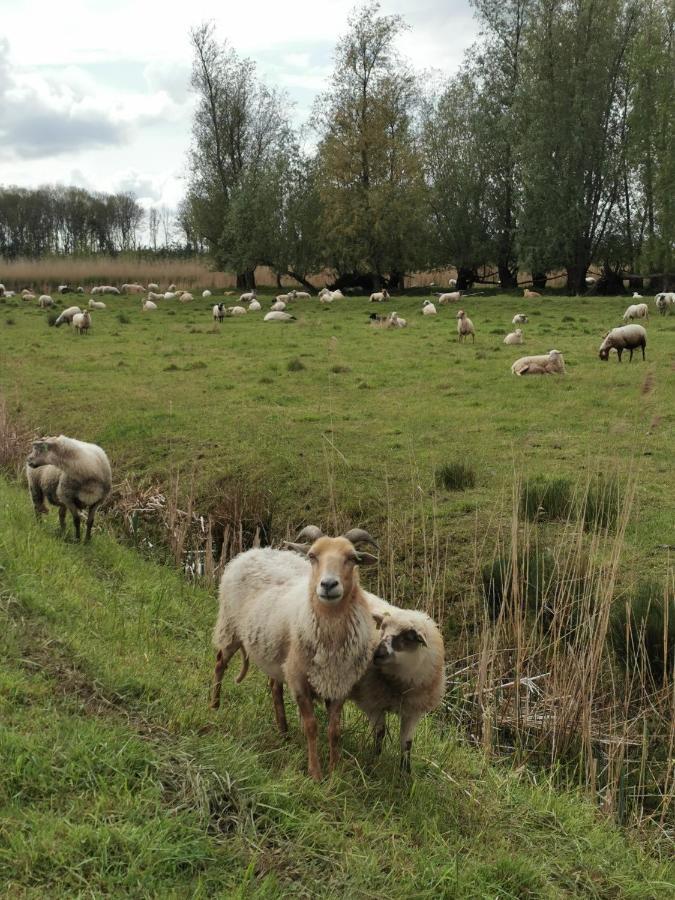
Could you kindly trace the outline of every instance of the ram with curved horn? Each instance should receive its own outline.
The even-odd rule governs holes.
[[[324,536],[320,528],[314,525],[307,525],[298,534],[295,542],[284,542],[284,546],[304,555],[308,554],[312,544]],[[356,548],[358,544],[368,544],[379,550],[379,546],[375,540],[366,530],[359,528],[353,528],[341,535]],[[378,561],[376,556],[357,549],[360,564],[372,564]]]

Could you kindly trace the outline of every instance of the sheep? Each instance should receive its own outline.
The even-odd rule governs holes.
[[[147,299],[141,299],[141,305],[142,311],[150,311],[157,310],[158,308],[157,304],[151,300]]]
[[[620,364],[623,351],[628,350],[630,354],[629,361],[632,361],[633,351],[638,348],[642,349],[643,362],[645,358],[646,338],[646,331],[641,325],[631,324],[614,328],[607,333],[599,349],[599,358],[604,361],[608,361],[610,349],[616,349]]]
[[[626,310],[623,316],[624,321],[627,322],[635,318],[643,318],[649,321],[649,316],[648,305],[645,303],[630,305]]]
[[[311,299],[312,295],[308,292],[304,291],[293,291],[294,295],[294,299]]]
[[[225,567],[219,587],[219,611],[213,634],[213,643],[217,651],[211,707],[219,707],[222,678],[232,656],[241,648],[244,656],[244,668],[238,679],[244,676],[250,657],[270,678],[277,724],[282,733],[287,730],[283,701],[283,683],[287,684],[298,706],[307,744],[309,774],[316,782],[322,778],[322,772],[317,750],[317,727],[313,705],[315,697],[324,700],[328,709],[329,769],[333,770],[338,760],[338,741],[342,706],[354,685],[365,673],[372,658],[376,636],[374,621],[359,581],[359,566],[377,563],[377,557],[356,548],[359,543],[376,543],[366,532],[356,529],[340,537],[326,537],[316,528],[309,526],[298,535],[298,541],[287,545],[292,552],[259,547],[240,554]]]
[[[285,294],[276,295],[275,300],[277,302],[282,302],[286,304],[295,299],[295,293],[297,293],[293,290]]]
[[[407,327],[407,320],[399,316],[397,312],[393,311],[390,315],[388,321],[389,323],[389,327],[402,328]]]
[[[179,298],[179,302],[184,303],[185,303],[189,302],[193,300],[193,295],[188,292],[184,292],[180,294]]]
[[[121,285],[121,293],[126,294],[142,294],[146,292],[146,288],[142,285],[138,283],[126,283]]]
[[[372,615],[378,626],[378,643],[367,671],[351,690],[349,697],[366,715],[374,731],[376,753],[380,754],[385,732],[386,713],[395,713],[401,718],[400,736],[401,768],[410,773],[412,740],[417,723],[427,713],[440,705],[445,689],[444,654],[443,640],[435,622],[423,612],[398,608],[370,593],[364,592]]]
[[[515,325],[520,324],[524,324],[528,323],[528,319],[527,315],[518,313],[514,316],[511,323]]]
[[[246,314],[246,308],[242,306],[227,307],[227,316],[240,316]]]
[[[462,295],[460,291],[453,291],[455,292],[436,293],[436,296],[438,296],[438,302],[443,305],[445,305],[451,302],[458,301],[460,300]]]
[[[263,321],[267,322],[270,321],[281,321],[285,322],[295,320],[296,317],[292,315],[282,311],[269,311],[264,317]]]
[[[212,316],[214,320],[222,323],[225,316],[225,307],[223,302],[216,304],[212,307]]]
[[[55,304],[51,296],[43,294],[39,297],[38,302],[38,306],[43,309],[46,308],[51,307]]]
[[[204,298],[208,298],[212,296],[212,292],[209,290],[207,289],[202,292],[202,297]]]
[[[390,295],[386,289],[379,292],[375,292],[370,294],[369,301],[372,302],[382,302],[390,299]]]
[[[168,286],[167,291],[172,292],[176,292],[176,285],[172,283]]]
[[[68,509],[72,515],[76,540],[80,541],[80,510],[87,510],[85,542],[90,540],[96,510],[110,493],[112,481],[110,464],[107,455],[98,445],[77,440],[61,435],[57,437],[46,437],[34,442],[26,463],[26,470],[30,492],[37,517],[47,512],[45,499],[58,508],[61,533],[65,533],[65,516]]]
[[[177,296],[176,292],[166,291],[163,295],[163,299],[167,300],[171,300],[176,298]]]
[[[165,295],[162,293],[158,293],[153,291],[149,291],[146,299],[154,301],[161,300],[165,299]]]
[[[148,283],[147,287],[149,292],[153,291],[155,292],[159,292],[159,285],[156,283]]]
[[[107,309],[105,302],[101,301],[97,301],[91,298],[88,304],[90,309]]]
[[[329,292],[319,296],[319,302],[324,305],[333,303],[333,299],[332,294]]]
[[[16,295],[15,291],[8,290],[10,291],[5,290],[0,296],[4,296],[6,298],[12,298]]]
[[[59,285],[57,289],[59,294],[66,294],[71,292],[71,289],[69,285],[65,284],[61,285]]]
[[[661,292],[655,296],[655,304],[660,315],[666,315],[673,306],[675,306],[675,292]]]
[[[114,286],[108,285],[101,285],[95,287],[91,289],[91,294],[94,295],[101,294],[120,295],[120,290]]]
[[[522,330],[518,328],[513,332],[507,334],[503,342],[504,344],[511,345],[522,344],[523,342]]]
[[[91,316],[89,310],[84,311],[73,316],[72,323],[73,327],[81,336],[87,332],[91,326]]]
[[[83,287],[82,286],[78,286],[75,292],[79,294],[84,294],[85,292]]]
[[[276,311],[282,311],[286,309],[286,303],[282,300],[278,299],[271,305],[271,310]]]
[[[591,276],[586,276],[585,279],[585,284],[590,287],[596,284],[597,279],[595,277]]]
[[[475,331],[473,323],[466,315],[465,310],[459,310],[457,314],[457,329],[459,342],[471,335],[473,344],[475,342]]]
[[[632,296],[634,299],[637,298],[642,299],[643,294],[642,296],[639,292],[635,291],[634,291]]]
[[[244,302],[248,302],[256,298],[256,293],[255,289],[248,292],[241,294],[239,298],[240,303]],[[226,295],[229,295],[230,292],[226,292]]]
[[[437,315],[437,310],[435,305],[429,300],[425,300],[423,303],[422,314],[426,316],[430,316]]]
[[[340,289],[337,289],[332,292],[332,298],[335,299],[341,299],[345,298],[343,293]]]
[[[519,376],[528,375],[565,374],[565,368],[563,356],[559,350],[551,350],[548,354],[544,355],[522,357],[514,362],[511,368],[512,373]]]
[[[57,328],[58,327],[65,323],[71,324],[73,318],[76,314],[80,314],[82,311],[79,306],[72,306],[62,311],[56,320],[54,324]]]
[[[453,278],[452,278],[448,280],[448,286],[453,288],[456,287],[457,283],[457,279]]]
[[[249,311],[260,311],[262,308],[260,303],[254,298],[249,302],[248,307]]]
[[[523,298],[539,298],[542,296],[541,293],[534,291],[525,288],[523,294]]]
[[[36,299],[36,295],[30,291],[24,290],[22,293],[22,299],[25,301],[31,301],[35,299]]]

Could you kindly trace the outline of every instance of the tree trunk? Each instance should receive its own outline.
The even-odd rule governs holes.
[[[532,285],[535,290],[543,290],[546,288],[547,282],[546,272],[536,271],[532,271]]]
[[[607,296],[623,295],[625,292],[622,273],[613,270],[606,266],[602,268],[602,273],[595,286],[597,294]]]
[[[278,272],[276,272],[276,282],[278,291],[281,292],[282,288],[281,278],[281,274]]]
[[[586,287],[585,279],[588,267],[584,262],[575,261],[567,266],[567,277],[566,286],[568,294],[572,296],[576,296],[586,293]]]
[[[242,290],[251,290],[255,288],[255,270],[248,270],[243,272],[237,273],[236,278],[236,288]]]
[[[476,278],[476,274],[472,268],[457,266],[457,279],[456,290],[467,290],[471,288]]]
[[[392,271],[388,280],[387,285],[388,289],[404,291],[405,289],[405,276],[403,272],[396,271]]]
[[[301,274],[293,270],[289,270],[287,274],[299,283],[308,290],[312,291],[316,291],[318,289]]]
[[[502,290],[509,290],[517,287],[517,269],[511,270],[505,262],[498,264],[499,283]]]

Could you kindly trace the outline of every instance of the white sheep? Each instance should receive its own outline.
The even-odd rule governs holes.
[[[407,327],[407,320],[399,316],[397,312],[393,311],[390,315],[388,319],[388,323],[389,327],[398,328],[403,328]]]
[[[628,350],[630,354],[629,361],[632,361],[633,353],[635,349],[641,348],[644,361],[647,335],[646,331],[641,325],[631,324],[612,329],[606,335],[599,349],[599,358],[604,361],[608,361],[610,350],[616,349],[620,364],[623,351]]]
[[[595,277],[591,276],[587,276],[586,275],[585,280],[586,285],[590,287],[591,286],[595,285],[597,280]]]
[[[165,299],[165,295],[162,293],[158,293],[153,291],[149,291],[147,298],[149,300],[156,301]]]
[[[528,375],[565,374],[565,369],[564,360],[561,352],[557,350],[551,350],[548,354],[544,355],[522,357],[514,362],[511,368],[512,373],[519,376]]]
[[[509,345],[515,345],[523,343],[523,339],[522,330],[518,327],[515,331],[508,334],[505,336],[503,343]]]
[[[286,302],[277,298],[275,302],[271,305],[271,310],[276,311],[284,311],[286,308]]]
[[[240,303],[244,302],[248,302],[256,298],[256,293],[255,289],[241,294],[239,298]]]
[[[246,308],[242,306],[238,306],[228,307],[227,310],[227,316],[240,316],[246,314]]]
[[[172,283],[168,286],[167,291],[172,292],[176,292],[176,285]]]
[[[225,315],[225,306],[223,302],[213,305],[212,310],[212,317],[214,321],[223,322]]]
[[[27,290],[23,290],[25,291],[22,291],[22,299],[25,301],[31,301],[35,299],[36,299],[36,295],[32,292]]]
[[[460,291],[453,291],[455,292],[436,293],[436,295],[440,304],[445,305],[460,300],[462,295]]]
[[[264,317],[263,321],[267,322],[270,321],[280,321],[285,322],[295,320],[296,317],[288,313],[281,311],[269,311]]]
[[[541,293],[525,288],[523,294],[523,298],[539,298],[542,296]]]
[[[53,306],[54,302],[51,296],[44,294],[39,297],[38,302],[38,306],[41,308],[48,308]]]
[[[166,291],[163,295],[163,299],[167,300],[171,300],[176,298],[178,295],[174,292],[170,291]]]
[[[425,300],[423,303],[422,314],[426,316],[433,316],[437,315],[437,311],[436,307],[431,300]]]
[[[82,312],[75,314],[72,319],[72,326],[81,336],[89,331],[91,324],[91,316],[89,311],[86,310]]]
[[[105,294],[116,295],[120,295],[120,290],[116,287],[109,285],[100,285],[92,288],[91,293],[92,295]]]
[[[147,299],[141,299],[141,305],[142,311],[150,311],[157,310],[158,308],[157,304],[151,300]]]
[[[107,309],[105,302],[101,301],[97,301],[92,298],[91,297],[88,304],[90,309]]]
[[[282,302],[286,304],[292,301],[295,297],[296,291],[292,290],[284,294],[276,295],[275,299],[276,302]]]
[[[189,302],[193,300],[193,296],[192,293],[188,292],[184,292],[180,294],[179,298],[179,302],[184,303],[185,303]]]
[[[675,292],[660,292],[655,297],[655,304],[660,315],[666,315],[675,305]]]
[[[378,641],[373,658],[365,674],[351,690],[349,697],[366,715],[374,731],[376,753],[380,753],[385,732],[387,712],[400,716],[400,735],[401,767],[409,772],[413,735],[419,719],[440,705],[445,689],[444,654],[443,640],[436,623],[423,612],[395,607],[378,597],[364,591],[371,612],[378,626]]]
[[[83,287],[82,286],[78,286],[75,292],[79,294],[84,294],[85,292]]]
[[[202,292],[202,297],[204,298],[208,298],[212,296],[212,292],[209,290],[207,289]]]
[[[464,310],[459,310],[457,314],[457,325],[458,339],[460,342],[467,339],[470,334],[473,342],[475,343],[475,329],[472,321],[467,316]]]
[[[448,280],[448,286],[453,288],[456,287],[457,283],[457,279],[453,278],[452,278]]]
[[[63,294],[65,294],[71,292],[71,290],[70,286],[66,284],[62,284],[57,287],[58,293]]]
[[[319,303],[326,305],[333,303],[333,298],[331,292],[324,293],[319,296]]]
[[[261,305],[258,300],[254,298],[249,302],[248,307],[249,311],[259,311],[262,309]]]
[[[520,324],[524,324],[528,323],[528,317],[524,314],[519,313],[514,316],[511,323],[515,325]]]
[[[634,299],[637,298],[642,299],[643,294],[642,296],[639,292],[635,291],[634,291],[632,296]]]
[[[648,304],[644,303],[639,304],[634,304],[629,306],[626,310],[623,316],[624,321],[627,322],[636,318],[645,318],[648,322],[649,316]]]
[[[146,288],[140,284],[136,283],[126,283],[121,285],[121,292],[124,294],[142,294],[146,292]]]
[[[63,323],[71,324],[73,317],[82,312],[81,308],[78,306],[72,306],[62,311],[56,320],[54,324],[56,327],[60,327]]]
[[[372,293],[369,298],[369,302],[382,302],[390,299],[390,295],[386,289],[381,291]]]
[[[159,285],[156,283],[148,283],[147,287],[149,292],[153,291],[155,292],[159,292]]]
[[[26,472],[31,496],[37,517],[48,512],[45,500],[58,507],[61,533],[65,532],[65,518],[67,509],[72,513],[76,539],[80,540],[80,510],[88,509],[85,542],[90,540],[95,511],[110,493],[112,481],[110,464],[107,456],[99,445],[84,442],[61,435],[57,437],[46,437],[34,442],[26,464]]]
[[[294,295],[294,299],[311,299],[312,295],[308,292],[304,291],[293,291]]]
[[[217,652],[211,707],[218,707],[224,671],[233,655],[242,649],[245,662],[242,678],[250,659],[270,678],[278,727],[283,731],[287,728],[283,708],[283,683],[287,684],[298,706],[307,743],[309,774],[317,781],[322,778],[322,772],[317,750],[317,725],[313,707],[315,699],[325,700],[328,708],[329,767],[332,771],[337,762],[341,709],[351,689],[366,671],[372,658],[376,634],[373,618],[359,582],[358,566],[376,563],[376,557],[357,549],[357,544],[373,540],[366,533],[357,530],[335,538],[320,536],[311,527],[303,530],[297,539],[308,538],[308,542],[288,544],[294,552],[264,548],[245,551],[225,566],[219,589],[219,611],[212,639]]]

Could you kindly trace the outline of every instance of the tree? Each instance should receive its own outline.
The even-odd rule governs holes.
[[[423,167],[414,128],[414,114],[417,94],[414,76],[395,53],[394,40],[406,28],[400,16],[380,16],[378,3],[372,2],[360,8],[349,20],[349,31],[338,42],[331,90],[319,97],[315,106],[314,123],[321,135],[318,150],[319,189],[323,208],[323,232],[327,262],[341,273],[347,273],[363,283],[378,286],[387,274],[389,285],[402,286],[404,273],[419,266],[424,246],[424,224],[425,220]]]
[[[148,231],[150,244],[154,252],[157,250],[157,243],[160,224],[160,218],[158,210],[153,207],[148,212]]]
[[[191,84],[198,100],[194,116],[187,199],[190,209],[190,218],[197,235],[205,240],[219,268],[227,268],[233,261],[230,229],[225,227],[230,203],[245,182],[254,183],[263,176],[269,162],[287,138],[288,128],[282,109],[282,97],[275,91],[268,88],[256,78],[254,64],[251,60],[241,59],[229,45],[217,43],[212,22],[191,30],[191,40],[194,54]],[[244,269],[238,269],[237,287],[252,287],[254,283],[254,269],[257,262],[254,252]]]

